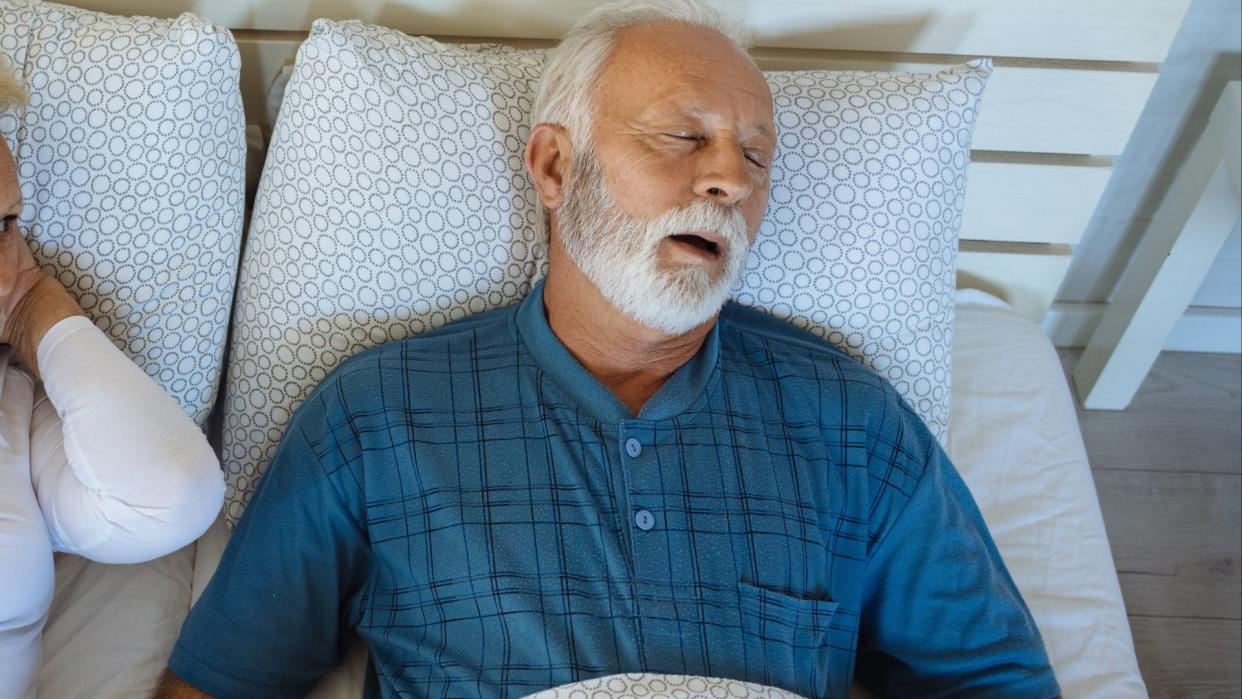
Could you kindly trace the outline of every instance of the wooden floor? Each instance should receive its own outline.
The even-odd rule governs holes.
[[[1078,411],[1134,637],[1139,664],[1152,697],[1242,697],[1242,360],[1241,356],[1163,352],[1128,411]],[[1063,364],[1068,370],[1080,352],[1060,349]]]

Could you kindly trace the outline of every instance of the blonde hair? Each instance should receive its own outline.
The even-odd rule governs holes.
[[[21,74],[13,68],[4,56],[0,55],[0,111],[13,107],[25,105],[27,101],[27,96]]]

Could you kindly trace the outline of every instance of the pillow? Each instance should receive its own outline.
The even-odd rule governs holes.
[[[229,32],[188,14],[172,20],[118,17],[32,0],[0,0],[0,53],[23,72],[30,99],[25,108],[0,112],[0,133],[14,148],[26,204],[20,221],[37,260],[62,283],[110,338],[162,385],[201,426],[205,424],[219,379],[240,244],[244,199],[244,122],[238,84],[240,58]]]
[[[536,238],[535,194],[521,165],[534,89],[545,53],[504,47],[448,45],[357,22],[317,21],[301,48],[280,109],[257,197],[240,282],[224,417],[227,517],[235,523],[295,407],[339,362],[361,350],[520,300],[546,266],[546,242]],[[892,380],[942,439],[945,431],[954,262],[971,127],[989,65],[981,62],[928,75],[772,73],[781,133],[780,152],[773,167],[773,198],[736,298],[789,318],[850,349]]]
[[[520,301],[543,270],[547,253],[535,232],[535,198],[521,165],[534,86],[542,71],[543,52],[447,45],[358,22],[316,21],[299,51],[273,133],[256,198],[240,276],[226,388],[222,461],[227,475],[226,517],[235,524],[296,406],[340,361],[369,347],[435,328],[453,320]]]
[[[802,699],[799,695],[777,688],[743,681],[695,676],[642,673],[632,673],[595,678],[564,685],[528,695],[526,699],[624,699],[635,697],[649,697],[653,699],[696,699],[702,697],[718,697],[722,699]]]
[[[809,71],[767,73],[775,104],[779,146],[772,166],[770,203],[734,300],[762,309],[819,335],[889,380],[944,445],[947,439],[952,330],[957,250],[972,135],[980,98],[991,70],[989,61],[979,60],[927,74]]]

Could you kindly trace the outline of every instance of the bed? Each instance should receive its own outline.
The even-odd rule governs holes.
[[[1000,10],[976,0],[932,4],[913,0],[895,0],[873,9],[792,3],[748,16],[757,31],[756,59],[767,70],[933,71],[977,55],[992,55],[995,68],[974,137],[956,273],[957,290],[947,311],[953,323],[945,444],[976,498],[1018,585],[1036,616],[1066,697],[1140,697],[1145,695],[1070,393],[1053,347],[1039,326],[1111,170],[1111,160],[1128,138],[1187,3],[1148,1],[1141,10],[1126,2],[1022,2]],[[51,697],[135,697],[154,684],[190,605],[210,578],[245,499],[237,496],[235,504],[197,544],[143,566],[104,566],[65,556],[57,559],[57,595],[47,632],[39,693]],[[291,0],[255,5],[247,0],[210,0],[195,10],[233,33],[240,60],[251,194],[259,185],[259,172],[277,127],[281,90],[268,90],[301,46],[312,18],[303,4]],[[543,48],[587,2],[563,0],[532,11],[515,3],[480,11],[434,2],[359,2],[344,8],[316,8],[315,16],[355,17],[413,34],[433,34],[452,44],[485,39],[523,48]],[[278,438],[288,401],[275,412],[258,411],[244,426],[261,434],[251,441],[229,425],[228,410],[246,415],[248,327],[236,331],[224,401],[224,461],[234,487],[245,491],[259,477],[264,448]],[[366,655],[356,646],[344,666],[323,681],[316,697],[357,696]],[[82,0],[81,6],[132,15],[163,11],[136,0]],[[247,287],[244,272],[238,308],[261,307],[272,299]],[[385,339],[362,332],[359,343],[369,346]],[[256,351],[275,355],[276,346],[255,342]],[[1124,13],[1130,21],[1119,31],[1113,20]]]
[[[1135,659],[1128,623],[1070,393],[1054,348],[1039,327],[993,296],[973,289],[957,293],[949,452],[975,495],[1003,555],[1039,624],[1066,697],[1122,698],[1147,696]],[[105,566],[66,556],[57,560],[57,599],[45,637],[45,661],[38,681],[42,697],[134,697],[155,684],[191,602],[202,590],[222,553],[228,532],[222,518],[196,545],[144,566]],[[359,696],[365,668],[365,652],[355,644],[345,664],[322,681],[315,698]]]

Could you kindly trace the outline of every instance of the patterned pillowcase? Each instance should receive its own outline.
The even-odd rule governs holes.
[[[242,268],[226,394],[223,457],[229,486],[227,517],[235,523],[298,403],[342,360],[369,347],[438,327],[448,321],[517,302],[544,271],[547,246],[535,234],[535,195],[521,164],[534,88],[545,53],[498,46],[453,46],[358,22],[317,21],[299,52],[268,151]],[[989,68],[981,63],[929,75],[772,73],[782,140],[774,174],[772,203],[737,298],[811,327],[869,363],[894,382],[942,438],[947,420],[948,346],[957,233],[973,112]],[[876,201],[887,218],[860,210]],[[877,109],[882,132],[872,134]]]
[[[27,107],[0,112],[0,133],[14,148],[26,204],[20,222],[41,265],[53,272],[109,337],[163,386],[201,426],[205,425],[219,380],[234,285],[244,210],[244,122],[238,84],[240,62],[236,46],[229,32],[188,14],[173,20],[118,17],[32,0],[0,0],[0,50],[11,65],[21,68],[30,98]]]
[[[799,695],[779,688],[743,681],[696,676],[644,673],[632,673],[606,676],[559,686],[528,695],[524,699],[628,699],[634,697],[650,697],[654,699],[694,699],[702,697],[717,697],[724,699],[804,699]]]
[[[231,525],[239,517],[296,406],[340,361],[369,347],[407,337],[475,313],[512,304],[524,297],[543,268],[547,252],[535,233],[535,199],[521,163],[534,87],[543,67],[543,52],[445,45],[362,23],[317,20],[300,48],[269,145],[242,264],[226,388],[222,460],[227,474],[226,515]]]
[[[812,71],[767,73],[775,104],[779,146],[773,165],[770,203],[734,300],[765,310],[821,336],[885,377],[924,419],[943,445],[947,439],[953,310],[957,247],[973,129],[991,65],[985,58],[930,74]]]

